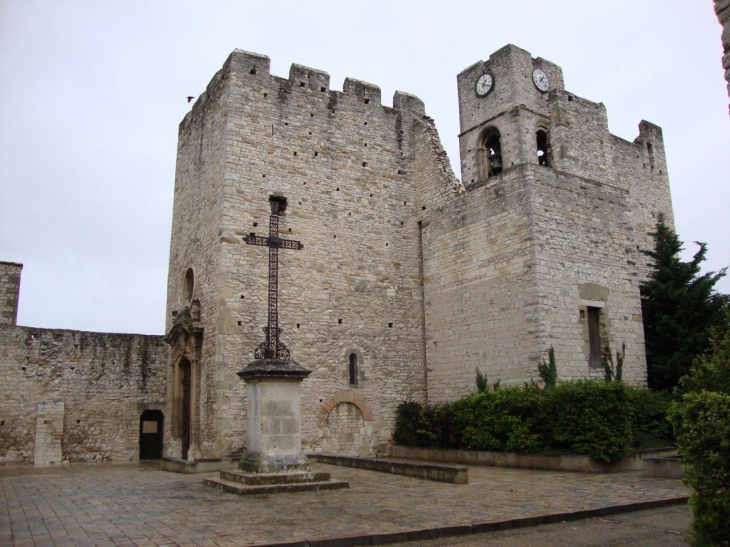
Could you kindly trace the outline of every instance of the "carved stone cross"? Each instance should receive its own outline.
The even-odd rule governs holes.
[[[269,232],[268,238],[251,233],[243,238],[248,245],[268,246],[269,250],[269,278],[268,301],[268,325],[264,329],[266,336],[266,340],[257,346],[254,352],[255,359],[269,359],[290,360],[290,352],[280,340],[281,329],[279,328],[278,311],[278,252],[279,248],[286,249],[301,250],[303,246],[302,242],[279,238],[279,217],[283,215],[286,205],[286,198],[279,196],[271,196],[269,200],[271,209]]]

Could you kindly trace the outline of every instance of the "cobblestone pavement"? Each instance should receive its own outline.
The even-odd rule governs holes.
[[[228,494],[202,484],[202,475],[184,475],[164,472],[154,465],[73,464],[63,467],[37,470],[26,466],[0,467],[0,546],[152,546],[165,545],[214,547],[245,545],[385,533],[494,521],[689,495],[681,481],[666,479],[647,479],[637,473],[589,474],[477,467],[470,467],[470,485],[455,485],[315,463],[312,470],[330,472],[334,478],[351,481],[349,490],[249,496]]]
[[[636,547],[685,547],[689,545],[690,526],[692,518],[690,507],[686,505],[639,511],[625,514],[567,522],[465,536],[391,544],[391,547],[481,547],[485,545],[492,547],[524,547],[529,546],[552,547]]]

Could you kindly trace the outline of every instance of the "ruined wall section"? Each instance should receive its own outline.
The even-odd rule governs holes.
[[[432,290],[431,280],[425,271],[430,261],[430,250],[424,239],[428,237],[430,217],[441,215],[444,208],[449,206],[457,197],[466,191],[452,171],[449,160],[442,146],[433,120],[425,116],[415,116],[412,121],[414,125],[415,154],[412,166],[413,179],[417,186],[416,205],[419,239],[417,251],[421,268],[420,276],[422,280],[421,290],[424,295],[417,303],[421,306],[422,320],[424,327],[423,349],[424,361],[427,365],[426,374],[427,388],[426,397],[430,403],[437,396],[433,390],[439,391],[443,377],[441,367],[434,367],[430,360],[430,348],[440,337],[433,332],[434,327],[428,320],[435,309],[428,303],[429,313],[427,313],[425,295],[426,290]],[[415,395],[408,400],[421,400]],[[438,368],[440,372],[434,373]]]
[[[578,173],[582,176],[596,180],[614,180],[612,173],[612,157],[608,143],[610,136],[608,129],[608,121],[605,106],[579,97],[565,90],[554,90],[549,94],[550,120],[550,129],[549,133],[552,156],[552,168],[571,173]]]
[[[659,215],[663,214],[667,225],[674,228],[674,218],[662,130],[659,126],[642,120],[639,125],[639,135],[632,144],[613,136],[614,163],[617,181],[626,181],[629,191],[629,205],[634,233],[636,250],[653,250],[655,242],[650,233],[655,231]],[[642,280],[648,276],[650,258],[639,252],[636,256],[636,268]]]
[[[226,205],[224,195],[226,135],[220,128],[225,127],[228,113],[227,98],[227,71],[225,66],[214,77],[181,123],[179,129],[167,295],[167,332],[169,332],[177,314],[187,307],[199,307],[199,319],[194,326],[204,326],[203,343],[199,363],[194,364],[195,385],[192,418],[191,435],[193,440],[189,457],[216,457],[215,444],[216,434],[214,425],[215,403],[209,392],[215,384],[219,306],[219,280],[221,247],[227,236],[222,229],[223,212]],[[171,426],[166,432],[165,455],[180,457],[180,439],[173,441],[169,434],[174,430]],[[186,272],[191,267],[194,273],[194,286],[192,295],[186,296],[183,286]],[[181,402],[173,400],[171,392],[166,414],[173,416],[173,405]],[[168,370],[168,382],[172,383],[175,363],[170,363]]]
[[[727,82],[728,95],[730,96],[730,0],[714,0],[714,8],[719,21],[723,28],[722,37],[723,54],[722,61],[722,66],[725,71],[724,75]]]
[[[492,382],[521,383],[534,377],[535,348],[539,346],[540,311],[533,270],[534,266],[532,208],[530,193],[519,167],[470,187],[445,205],[424,215],[423,230],[426,345],[430,402],[451,401],[475,391],[475,368],[479,368]]]
[[[29,463],[33,461],[38,403],[59,401],[64,403],[62,458],[69,461],[136,461],[139,455],[140,416],[146,403],[157,408],[165,401],[165,378],[169,349],[160,336],[96,333],[66,330],[0,326],[0,402],[0,462]]]
[[[412,177],[417,186],[415,208],[419,222],[427,215],[427,211],[444,206],[452,201],[455,196],[465,192],[465,188],[452,171],[449,159],[441,144],[438,132],[432,119],[426,116],[417,116],[413,118],[415,149],[414,160],[412,164]]]
[[[265,339],[268,249],[246,245],[241,238],[249,232],[267,234],[269,221],[269,195],[275,192],[288,198],[287,212],[280,220],[281,237],[303,241],[303,251],[279,251],[280,320],[282,339],[297,361],[314,372],[302,384],[302,432],[304,449],[316,451],[334,444],[317,419],[324,401],[338,393],[353,391],[374,413],[362,450],[370,455],[388,451],[397,404],[409,398],[425,399],[420,268],[417,252],[419,235],[415,185],[411,166],[414,156],[413,118],[420,113],[416,102],[396,97],[395,109],[382,105],[379,87],[348,77],[341,92],[332,90],[327,73],[293,64],[288,79],[272,76],[260,56],[236,50],[231,58],[225,187],[224,233],[233,235],[224,243],[221,263],[220,358],[216,396],[220,413],[221,453],[234,453],[245,447],[245,396],[242,381],[234,374],[253,360],[253,349]],[[358,356],[358,385],[349,385],[348,358],[352,352]]]
[[[600,334],[602,347],[607,343],[616,351],[626,342],[626,360],[624,364],[624,378],[628,383],[643,385],[646,380],[644,344],[638,284],[639,280],[635,267],[636,256],[627,189],[539,166],[525,166],[525,178],[533,181],[536,261],[534,272],[540,296],[541,317],[542,343],[545,352],[552,345],[555,349],[559,377],[564,379],[603,378],[603,369],[588,366],[590,352],[588,339],[587,306],[599,307],[601,320]]]
[[[0,325],[15,325],[17,321],[17,316],[21,274],[23,265],[17,263],[0,261]]]

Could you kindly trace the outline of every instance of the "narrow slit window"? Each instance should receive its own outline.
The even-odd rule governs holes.
[[[542,130],[538,130],[536,133],[537,155],[539,165],[544,166],[549,166],[548,151],[548,136],[546,131]]]
[[[647,143],[647,150],[649,159],[650,167],[652,170],[654,168],[655,162],[654,152],[653,147],[651,143]]]
[[[601,308],[595,307],[587,307],[588,332],[589,342],[589,366],[601,366],[601,350],[600,327],[600,318]]]
[[[357,356],[354,352],[349,355],[349,385],[357,385],[357,379],[358,373],[357,375],[358,361]]]

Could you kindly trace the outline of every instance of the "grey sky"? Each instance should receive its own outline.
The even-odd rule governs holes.
[[[265,1],[66,1],[0,0],[0,259],[25,263],[18,321],[23,325],[123,332],[163,333],[167,266],[178,124],[190,107],[185,96],[198,96],[235,47],[271,56],[272,73],[286,77],[293,62],[330,72],[333,89],[340,89],[347,75],[380,85],[386,106],[397,88],[423,98],[428,114],[434,118],[455,171],[459,175],[456,73],[509,42],[563,66],[566,87],[577,95],[606,104],[612,133],[633,141],[641,118],[663,126],[677,229],[691,256],[695,239],[709,243],[708,270],[730,265],[730,193],[727,188],[730,171],[730,118],[721,62],[721,30],[709,0],[614,0],[605,3],[580,0],[506,0],[429,2]],[[730,280],[724,279],[718,288],[730,294]]]

